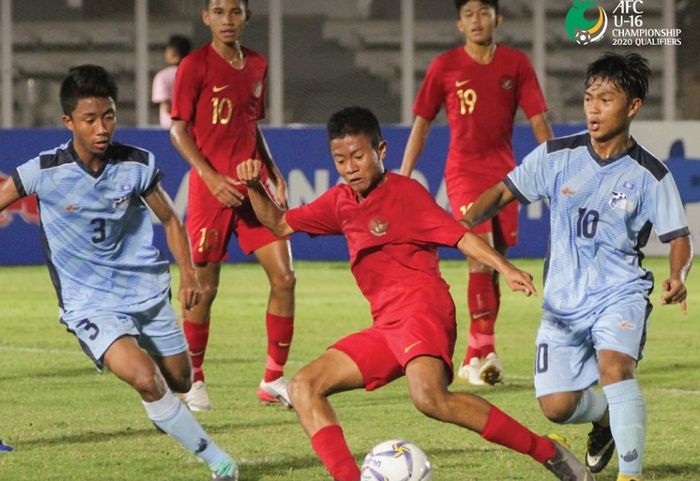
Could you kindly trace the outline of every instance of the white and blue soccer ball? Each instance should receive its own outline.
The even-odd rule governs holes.
[[[394,439],[382,442],[376,446],[366,455],[361,468],[361,481],[431,481],[431,465],[425,453],[416,445],[407,441]]]

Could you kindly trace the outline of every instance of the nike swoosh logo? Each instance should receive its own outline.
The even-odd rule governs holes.
[[[291,343],[287,342],[277,342],[277,346],[281,348],[285,348],[290,346]]]
[[[424,341],[418,340],[420,341],[417,341],[404,348],[404,353],[407,353],[419,344],[423,342]]]
[[[478,319],[489,315],[491,313],[489,312],[484,312],[471,316],[472,321],[473,320]]]
[[[459,88],[460,87],[466,84],[472,80],[470,78],[469,80],[459,81],[455,81],[455,86]]]
[[[600,449],[598,453],[594,454],[586,453],[586,460],[589,467],[598,465],[603,457],[605,456],[606,452],[614,441],[612,438],[608,443],[607,443]]]
[[[229,87],[228,83],[227,85],[221,86],[222,87],[213,86],[212,90],[215,94],[216,93],[220,92]]]

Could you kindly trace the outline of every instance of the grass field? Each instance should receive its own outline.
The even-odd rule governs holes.
[[[56,322],[56,299],[45,267],[0,268],[0,369],[0,437],[17,449],[13,454],[0,454],[0,481],[71,480],[187,481],[208,479],[207,470],[173,441],[155,431],[134,392],[109,373],[99,375],[72,337]],[[216,441],[242,463],[241,481],[309,481],[329,479],[297,423],[295,415],[280,408],[259,406],[255,395],[265,359],[264,312],[268,285],[260,268],[254,264],[228,265],[223,271],[206,364],[210,394],[217,410],[197,416]],[[640,364],[639,377],[647,400],[649,425],[645,466],[646,480],[700,480],[700,279],[695,271],[689,281],[689,316],[682,316],[678,307],[657,306],[653,313],[644,363]],[[352,451],[359,461],[376,442],[395,437],[412,440],[427,452],[434,466],[434,481],[503,481],[551,479],[541,466],[527,458],[486,442],[475,434],[422,417],[409,403],[403,379],[372,393],[358,391],[333,397]],[[368,308],[344,263],[297,263],[297,326],[287,373],[291,375],[338,337],[369,324]],[[477,392],[539,432],[558,432],[568,437],[578,454],[583,454],[588,426],[556,426],[542,418],[534,398],[531,378],[534,337],[539,318],[541,296],[531,300],[505,291],[497,330],[499,352],[505,366],[506,384],[495,388],[473,388],[457,382],[452,389]],[[458,305],[460,331],[454,362],[461,362],[467,330],[465,300],[465,265],[454,261],[441,265]],[[661,282],[668,271],[666,259],[646,260]],[[541,279],[542,261],[516,261]],[[600,481],[615,481],[615,461],[596,478]]]

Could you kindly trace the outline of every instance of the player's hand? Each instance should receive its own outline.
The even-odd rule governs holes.
[[[201,298],[201,288],[198,280],[194,272],[188,273],[181,271],[180,285],[178,293],[178,299],[183,310],[190,310],[198,304]]]
[[[680,307],[683,314],[687,314],[687,290],[685,284],[680,279],[674,278],[670,278],[663,282],[663,291],[661,297],[661,303],[665,305],[668,304],[680,304]]]
[[[533,276],[529,273],[513,267],[501,273],[503,274],[505,280],[513,291],[518,291],[522,292],[528,297],[537,293],[536,289],[532,282]]]
[[[262,162],[257,159],[249,159],[237,165],[237,175],[238,179],[249,187],[257,185],[260,181],[262,173]]]
[[[219,202],[228,207],[238,207],[243,203],[245,196],[236,187],[239,183],[237,180],[217,172],[215,172],[204,177],[202,177],[211,193]]]

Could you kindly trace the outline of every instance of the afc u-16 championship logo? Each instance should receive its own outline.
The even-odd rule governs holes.
[[[565,20],[565,28],[570,38],[580,45],[584,45],[601,40],[608,26],[608,18],[604,9],[596,4],[596,2],[588,0],[574,0],[573,4],[567,13]],[[586,12],[593,9],[595,12],[593,18],[586,18]]]

